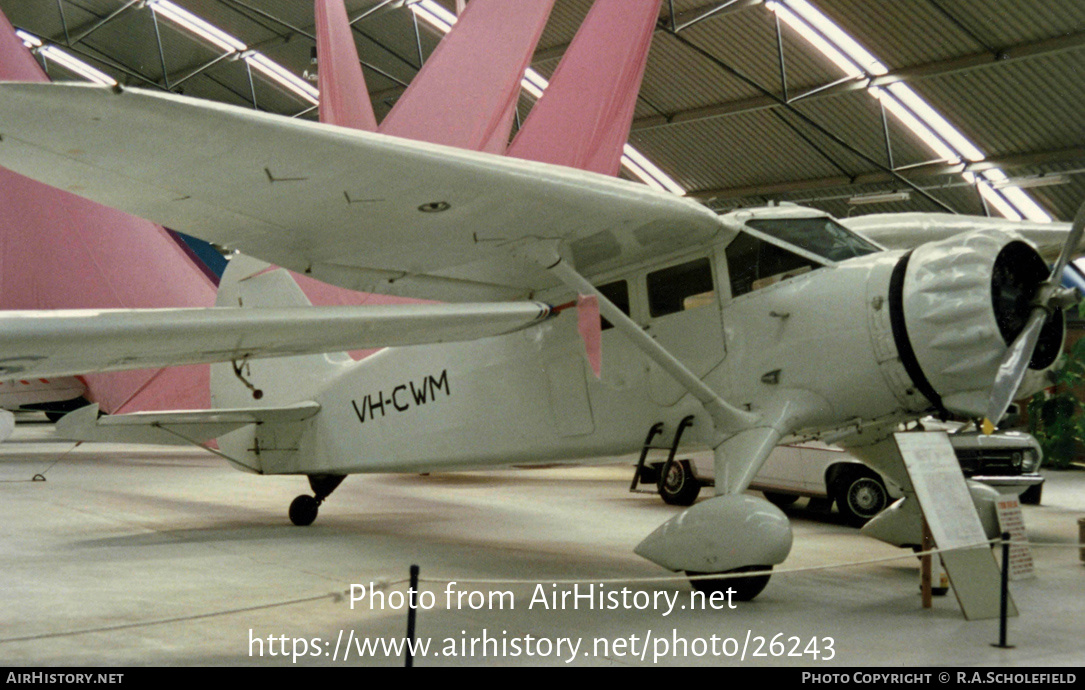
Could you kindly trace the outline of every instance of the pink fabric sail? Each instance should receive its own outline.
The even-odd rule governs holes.
[[[553,75],[543,95],[535,105],[507,152],[509,156],[572,167],[610,175],[618,174],[623,149],[628,137],[653,33],[658,18],[661,0],[596,0]]]
[[[594,295],[586,295],[580,294],[577,300],[578,330],[584,343],[587,359],[596,378],[601,378],[601,322],[598,298]]]
[[[22,177],[5,169],[0,169],[0,309],[185,307],[212,306],[215,287],[162,227]],[[209,380],[207,367],[187,367],[171,369],[123,372],[85,376],[89,397],[110,412],[141,409],[196,408],[209,406]],[[0,14],[0,80],[45,82],[49,80],[15,34],[7,18]]]
[[[503,153],[507,146],[521,81],[549,15],[554,0],[534,0],[530,2],[510,2],[506,0],[474,0],[468,4],[452,29],[444,38],[380,126],[379,131],[390,135],[492,153]]]
[[[318,88],[320,93],[319,118],[322,122],[368,131],[377,131],[376,119],[368,93],[345,7],[344,0],[315,0],[315,28],[317,43],[318,77]]]

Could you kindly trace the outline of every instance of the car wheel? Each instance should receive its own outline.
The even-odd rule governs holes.
[[[842,476],[838,483],[836,498],[838,508],[849,524],[860,527],[880,512],[888,505],[889,499],[888,492],[882,480],[876,474],[865,472],[851,472]]]
[[[1021,504],[1034,505],[1039,505],[1041,502],[1043,485],[1041,484],[1030,487],[1020,494],[1019,501]]]
[[[671,463],[669,471],[659,479],[658,491],[664,502],[673,505],[688,506],[693,504],[700,492],[701,484],[694,475],[689,460],[676,460]]]
[[[767,492],[763,492],[764,496],[768,501],[781,508],[785,508],[795,503],[799,497],[798,495],[765,491]]]

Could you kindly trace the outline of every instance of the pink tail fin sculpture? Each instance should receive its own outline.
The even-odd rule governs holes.
[[[549,15],[554,0],[534,0],[530,2],[510,2],[506,0],[474,0],[468,4],[453,28],[444,38],[380,126],[379,132],[401,137],[493,153],[503,153],[507,146],[521,81]]]
[[[161,226],[107,208],[0,168],[0,309],[182,307],[212,306],[216,288]],[[207,367],[184,367],[165,370],[137,371],[85,376],[89,397],[110,412],[173,408],[200,408],[209,406],[209,379]],[[49,81],[43,71],[15,34],[7,18],[0,14],[0,80]]]
[[[320,94],[319,117],[322,122],[368,131],[377,131],[376,119],[368,93],[345,7],[344,0],[316,0],[315,6],[318,70],[318,87]]]
[[[618,174],[622,152],[628,137],[653,33],[659,14],[661,0],[596,0],[553,75],[543,95],[535,105],[507,152],[510,156],[567,166],[610,175]]]

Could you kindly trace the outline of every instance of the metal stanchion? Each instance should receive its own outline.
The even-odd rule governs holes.
[[[413,667],[413,647],[415,632],[416,615],[418,600],[418,581],[420,569],[418,565],[410,565],[410,581],[408,593],[408,613],[405,652],[405,667]]]
[[[927,554],[920,557],[921,563],[921,599],[923,609],[930,609],[932,606],[932,554]],[[925,552],[930,550],[933,546],[933,538],[928,524],[924,518],[922,525],[922,538],[921,549]]]
[[[1007,649],[1011,649],[1015,646],[1007,644],[1008,591],[1010,548],[1010,541],[1011,535],[1008,531],[1001,534],[1002,544],[1002,564],[1001,581],[1000,614],[1000,626],[999,643],[991,646]]]

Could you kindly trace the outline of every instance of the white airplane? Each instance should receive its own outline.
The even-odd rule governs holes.
[[[213,310],[2,313],[0,321],[0,376],[35,376],[213,361],[212,409],[103,417],[92,406],[65,417],[57,431],[72,438],[192,442],[218,438],[218,452],[241,469],[264,474],[307,474],[314,493],[297,497],[288,511],[296,525],[311,524],[320,505],[348,474],[469,469],[636,452],[653,426],[662,422],[664,441],[698,444],[714,450],[716,495],[676,515],[638,545],[636,552],[670,570],[698,574],[770,568],[786,559],[793,539],[784,513],[745,490],[772,449],[784,439],[822,437],[839,441],[896,480],[903,472],[887,440],[900,422],[937,411],[998,422],[1012,398],[1036,390],[1062,348],[1061,308],[1078,298],[1056,284],[1085,227],[1085,207],[1078,213],[1053,272],[1033,247],[1009,229],[983,227],[906,251],[885,251],[816,210],[783,206],[718,215],[693,201],[613,178],[556,166],[411,141],[163,94],[87,85],[1,84],[0,93],[0,166],[246,254],[231,260]],[[249,256],[355,290],[476,303],[311,308],[289,275]],[[397,344],[358,363],[334,353],[257,361],[256,357]],[[766,575],[733,580],[696,580],[698,588],[735,588],[744,600],[762,591]],[[585,295],[579,319],[556,307]],[[602,372],[593,377],[594,344],[601,339]],[[593,296],[606,323],[591,328]]]

